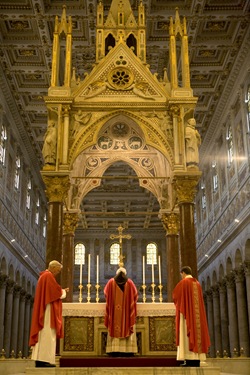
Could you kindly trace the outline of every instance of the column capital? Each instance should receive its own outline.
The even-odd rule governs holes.
[[[240,283],[244,281],[245,277],[244,271],[243,267],[239,267],[241,268],[238,268],[234,270],[235,280],[236,283]]]
[[[63,174],[59,173],[55,174],[56,173],[47,173],[41,172],[43,180],[46,186],[46,195],[50,203],[51,202],[63,202],[67,196],[69,188],[70,188],[70,183],[68,174],[63,173]]]
[[[231,289],[235,287],[235,275],[233,271],[231,271],[231,273],[225,277],[226,281],[226,283],[227,287]]]
[[[242,264],[244,272],[244,273],[246,277],[249,276],[250,276],[250,261],[246,261]]]
[[[7,275],[0,274],[0,288],[5,288],[7,283],[8,277]]]
[[[63,217],[63,235],[72,234],[74,235],[75,234],[75,230],[78,224],[79,218],[79,212],[75,212],[65,211]]]
[[[178,213],[170,212],[168,213],[162,213],[160,218],[167,233],[167,235],[174,235],[178,236],[179,232],[180,222],[180,216]]]
[[[197,191],[197,185],[199,181],[201,174],[201,172],[197,171],[195,172],[198,172],[190,175],[186,174],[180,174],[182,175],[176,174],[173,177],[173,183],[176,191],[178,204],[187,203],[194,203],[195,196]]]

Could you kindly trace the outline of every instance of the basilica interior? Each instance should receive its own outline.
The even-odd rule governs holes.
[[[68,0],[2,0],[0,4],[0,223],[0,349],[4,358],[28,358],[30,353],[28,343],[33,301],[39,273],[54,259],[64,263],[60,280],[61,286],[71,288],[66,300],[65,328],[69,330],[83,323],[88,331],[100,318],[105,300],[103,290],[108,280],[114,276],[119,264],[123,264],[138,290],[142,312],[138,324],[141,355],[161,355],[175,351],[173,332],[161,342],[153,344],[151,340],[165,324],[173,330],[172,290],[180,279],[180,266],[190,265],[203,290],[211,342],[209,359],[246,359],[250,357],[250,15],[249,0]],[[91,341],[74,344],[67,335],[60,353],[78,352],[102,356],[105,331],[101,321],[97,336]],[[79,316],[81,308],[93,317]],[[100,345],[100,349],[93,349],[96,340]]]

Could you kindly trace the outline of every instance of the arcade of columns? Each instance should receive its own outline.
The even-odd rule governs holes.
[[[77,176],[74,164],[78,157],[96,143],[99,133],[107,120],[118,113],[122,113],[128,121],[136,118],[147,143],[153,148],[158,149],[165,159],[167,167],[165,173],[169,181],[168,190],[160,190],[156,180],[150,179],[152,183],[151,189],[157,196],[161,205],[159,214],[166,232],[167,266],[167,283],[168,297],[170,302],[172,289],[179,280],[179,253],[182,264],[190,264],[197,276],[197,267],[194,222],[194,198],[197,184],[201,174],[197,166],[197,160],[187,166],[185,147],[185,127],[188,119],[192,117],[196,99],[192,95],[189,80],[187,38],[184,20],[181,24],[177,11],[175,21],[170,20],[170,83],[166,75],[162,81],[156,80],[145,66],[145,26],[144,7],[140,3],[138,25],[133,18],[133,35],[137,41],[139,37],[143,42],[138,44],[137,56],[126,44],[126,35],[132,31],[126,31],[124,25],[127,18],[132,17],[130,6],[127,10],[128,2],[124,1],[124,7],[121,11],[122,27],[108,27],[104,21],[102,3],[98,7],[97,35],[98,33],[96,64],[94,71],[82,81],[75,78],[71,68],[72,26],[70,16],[67,22],[65,7],[60,22],[56,19],[54,36],[52,78],[48,97],[45,98],[49,114],[48,126],[52,121],[56,126],[56,143],[55,156],[46,163],[41,173],[45,182],[48,201],[47,256],[46,263],[53,259],[63,260],[64,266],[61,277],[62,285],[73,285],[74,247],[74,234],[77,226],[80,208],[73,205],[74,197],[71,176]],[[229,356],[233,357],[249,355],[248,321],[250,308],[244,296],[246,291],[250,295],[250,267],[246,265],[239,270],[234,270],[217,285],[204,288],[211,341],[210,357]],[[28,342],[32,302],[31,294],[0,274],[0,315],[5,321],[0,322],[0,348],[4,348],[7,357],[13,352],[28,357]],[[119,94],[117,103],[113,95],[111,104],[107,88],[100,94],[96,93],[89,101],[83,91],[90,86],[90,78],[99,74],[98,65],[109,64],[109,57],[119,47],[126,59],[138,67],[139,72],[144,70],[147,78],[164,98],[155,96],[154,100],[146,99],[133,93],[129,99],[125,90],[112,88],[115,94]],[[141,106],[145,112],[152,113],[167,113],[171,121],[170,125],[173,135],[172,141],[167,139],[167,134],[161,131],[157,115],[151,123],[150,116],[142,117]],[[74,116],[80,108],[84,112],[94,111],[92,118],[96,118],[95,110],[98,115],[96,121],[87,123],[83,130],[78,131],[72,139],[74,125]],[[60,36],[63,32],[66,36],[67,49],[64,79],[63,84],[59,85],[59,74]],[[177,39],[181,41],[182,55],[182,70],[183,84],[181,88],[177,85],[177,68],[176,45]],[[105,38],[111,33],[117,43],[105,57]],[[77,192],[80,201],[90,189],[97,186],[90,183],[87,187],[82,183]],[[146,180],[148,175],[142,168],[137,170],[138,175]],[[102,176],[103,169],[95,170],[95,176]],[[67,301],[72,302],[72,288]],[[164,176],[159,167],[157,176]],[[154,130],[153,137],[148,129]],[[104,101],[106,93],[108,100]]]

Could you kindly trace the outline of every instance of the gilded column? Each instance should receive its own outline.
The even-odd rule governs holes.
[[[238,330],[237,309],[236,301],[235,282],[234,276],[235,275],[231,274],[226,277],[227,285],[228,306],[229,328],[230,350],[231,357],[234,357],[234,349],[238,354],[239,352],[239,343]]]
[[[69,292],[64,300],[66,302],[73,302],[73,296],[74,274],[74,240],[75,230],[77,226],[79,218],[78,212],[64,212],[63,223],[63,233],[62,254],[62,258],[63,268],[61,272],[61,283],[62,287],[69,287]]]
[[[46,186],[46,194],[49,200],[48,207],[47,239],[46,260],[46,266],[52,260],[57,260],[62,263],[62,242],[63,220],[63,203],[67,194],[70,184],[68,175],[64,175],[60,174],[56,175],[46,173],[46,174],[42,172],[44,182]]]
[[[215,344],[215,348],[216,356],[218,356],[222,357],[222,347],[221,328],[221,316],[220,309],[219,292],[219,288],[217,284],[216,286],[212,287],[213,299],[213,306],[214,326],[214,332]]]
[[[170,213],[166,213],[162,214],[161,220],[167,233],[166,237],[167,257],[167,298],[168,302],[173,302],[172,295],[173,289],[180,280],[180,275],[179,252],[178,242],[179,232],[179,214],[172,212]]]
[[[20,295],[19,315],[19,317],[18,334],[17,353],[18,354],[21,352],[23,356],[24,338],[24,326],[25,314],[25,310],[26,292],[23,290],[21,290]]]
[[[197,278],[198,276],[197,264],[196,241],[195,235],[194,212],[194,200],[196,191],[196,187],[199,180],[200,175],[186,176],[175,176],[175,185],[180,213],[180,244],[181,266],[187,265],[191,267],[193,276]]]
[[[65,165],[68,163],[68,151],[69,133],[69,112],[70,106],[63,106],[63,128],[62,147],[62,157],[61,155],[62,160],[62,164]]]
[[[11,330],[11,341],[10,348],[11,352],[13,349],[16,357],[17,355],[17,344],[18,334],[19,314],[20,295],[21,287],[16,285],[14,286],[13,305],[12,323]]]
[[[6,292],[7,277],[8,279],[7,275],[0,275],[0,352],[3,348],[4,329],[5,306]]]
[[[219,288],[220,296],[220,301],[221,321],[221,326],[222,344],[223,356],[227,356],[230,354],[229,333],[228,329],[229,325],[228,314],[227,297],[226,282],[224,279],[220,284]]]
[[[209,351],[209,356],[211,357],[215,357],[215,347],[214,328],[214,324],[213,305],[213,295],[212,290],[210,290],[206,292],[207,308],[207,316],[209,331],[209,333],[211,344]]]
[[[250,349],[249,328],[248,324],[247,305],[246,296],[245,281],[244,272],[242,268],[235,270],[236,291],[237,305],[238,326],[239,332],[239,338],[240,350],[244,349],[243,350],[244,354],[243,355],[248,357],[250,354]]]
[[[7,281],[6,292],[6,302],[5,311],[4,330],[4,348],[6,353],[6,357],[8,358],[10,354],[10,350],[11,330],[12,315],[13,305],[13,297],[14,281],[10,280]]]

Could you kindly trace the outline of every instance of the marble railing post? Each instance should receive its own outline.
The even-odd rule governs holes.
[[[17,343],[18,335],[19,315],[19,311],[20,297],[20,293],[21,287],[16,285],[14,287],[13,310],[12,317],[11,336],[10,351],[14,350],[15,356],[17,356]]]
[[[11,330],[12,317],[13,301],[13,297],[14,281],[10,280],[7,281],[6,292],[6,299],[5,316],[4,335],[4,348],[6,353],[6,357],[8,358],[10,354],[10,350]]]
[[[215,357],[215,346],[214,329],[214,325],[213,306],[213,295],[212,290],[208,290],[210,291],[206,291],[207,309],[207,316],[209,331],[209,333],[211,344],[209,352],[210,357]]]
[[[240,349],[243,348],[244,352],[244,356],[249,356],[250,354],[250,346],[249,331],[247,311],[247,305],[246,296],[245,281],[244,272],[242,268],[235,270],[236,291],[237,305],[238,326],[239,330],[239,339]]]
[[[8,277],[5,275],[0,275],[0,353],[3,348],[4,342],[3,340],[4,336],[4,324],[5,306],[6,287]]]
[[[250,336],[250,262],[246,262],[243,264],[245,276],[246,282],[246,288],[247,300],[248,318],[249,334]]]
[[[62,256],[63,268],[61,272],[61,284],[63,288],[69,287],[69,291],[66,296],[66,298],[62,301],[67,302],[73,302],[73,296],[74,274],[74,236],[76,227],[78,223],[79,217],[78,212],[64,212],[63,221],[63,237]]]
[[[235,285],[235,281],[233,273],[232,274],[227,276],[226,279],[227,286],[228,304],[229,329],[230,349],[230,353],[232,358],[234,355],[234,350],[235,348],[238,354],[239,352],[239,345],[238,328],[237,313],[236,298]]]
[[[217,357],[217,352],[219,352],[219,356],[222,357],[222,347],[221,328],[221,317],[220,308],[219,293],[219,289],[218,285],[212,287],[213,297],[213,309],[214,323],[214,327],[215,347],[215,352]]]
[[[179,249],[178,245],[179,245],[178,239],[179,235],[179,214],[172,212],[168,213],[163,213],[161,216],[161,220],[167,233],[166,237],[167,245],[166,243],[167,251],[167,298],[168,302],[173,302],[172,295],[173,289],[180,280],[180,274],[179,253]]]
[[[25,312],[26,291],[23,290],[21,290],[20,295],[19,314],[18,336],[17,351],[17,355],[20,351],[23,355],[24,328]]]
[[[30,309],[31,299],[31,295],[27,294],[29,295],[26,295],[25,306],[25,311],[24,330],[24,343],[23,352],[23,356],[27,358],[29,354],[29,342],[30,324]]]
[[[223,355],[226,351],[228,357],[230,353],[229,335],[228,328],[229,323],[228,316],[228,310],[226,288],[226,283],[224,279],[220,284],[219,288],[220,296],[220,301],[221,321],[221,325],[222,343],[222,347]]]

